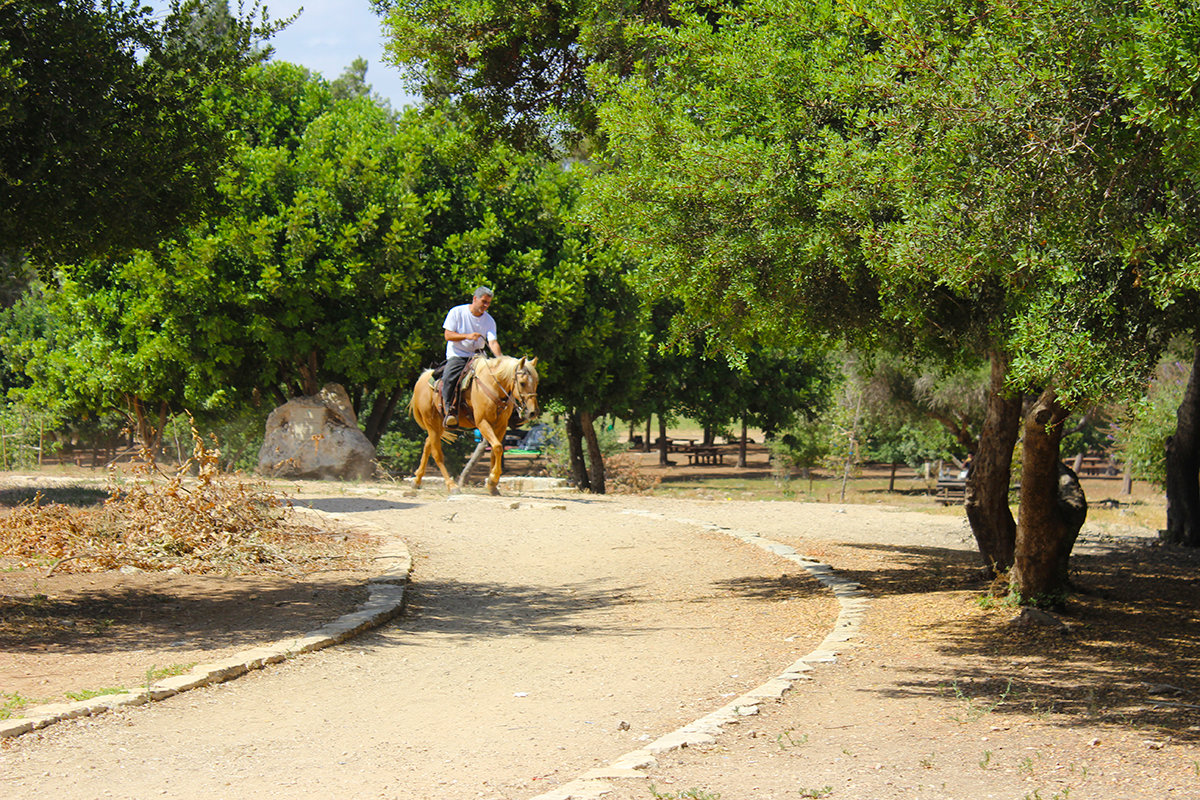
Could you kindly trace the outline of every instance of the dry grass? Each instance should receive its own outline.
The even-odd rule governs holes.
[[[101,506],[79,508],[56,502],[46,503],[42,494],[0,515],[0,555],[14,568],[49,566],[47,572],[93,572],[132,567],[147,571],[171,570],[192,574],[302,574],[328,565],[330,559],[353,558],[364,551],[367,543],[354,537],[331,537],[289,521],[284,499],[261,484],[220,474],[218,467],[220,453],[193,430],[193,455],[172,474],[161,474],[150,460],[139,466],[132,481],[110,475],[106,499]]]

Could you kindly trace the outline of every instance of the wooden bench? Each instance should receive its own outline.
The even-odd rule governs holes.
[[[965,501],[966,480],[962,478],[950,477],[938,477],[935,495],[939,503],[943,505],[957,504]]]
[[[710,465],[723,464],[723,454],[716,446],[691,446],[687,451],[688,461],[689,465]]]

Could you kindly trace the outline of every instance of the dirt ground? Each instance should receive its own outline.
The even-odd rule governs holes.
[[[1074,558],[1077,593],[1059,617],[1064,627],[1015,625],[1014,610],[986,601],[962,510],[939,508],[927,498],[858,493],[855,504],[754,501],[738,482],[770,479],[764,454],[757,450],[748,469],[655,465],[657,455],[635,456],[637,468],[663,481],[653,494],[561,501],[555,496],[517,500],[537,508],[481,554],[472,537],[450,526],[471,512],[498,519],[520,513],[501,501],[473,497],[480,509],[454,504],[429,487],[415,497],[395,486],[302,487],[318,508],[357,512],[411,541],[416,562],[407,621],[362,642],[363,654],[407,647],[406,659],[430,649],[430,677],[410,687],[420,696],[445,681],[481,684],[529,669],[527,647],[494,642],[460,675],[423,637],[446,632],[446,599],[482,557],[481,575],[500,571],[487,561],[501,552],[536,572],[553,566],[588,587],[597,556],[581,544],[627,525],[617,514],[629,510],[752,530],[824,561],[863,586],[872,599],[860,643],[758,715],[731,727],[714,745],[660,756],[648,779],[616,780],[609,798],[844,798],[894,800],[917,798],[1200,798],[1200,557],[1157,545],[1151,528],[1099,513],[1088,525]],[[519,730],[538,746],[571,712],[545,705],[532,719],[506,711],[507,702],[473,710],[474,723],[423,721],[428,737],[405,761],[388,750],[391,784],[364,766],[353,791],[337,784],[292,794],[332,796],[528,798],[697,717],[771,676],[829,632],[837,606],[812,580],[743,553],[743,546],[671,521],[603,549],[611,571],[592,593],[569,591],[571,603],[551,610],[546,591],[498,601],[515,578],[499,576],[486,604],[456,618],[453,649],[537,612],[536,646],[556,641],[535,663],[569,665],[576,675],[600,669],[603,690],[583,691],[594,726],[568,725],[557,732],[556,756],[531,758],[487,739],[490,727]],[[327,572],[299,582],[261,578],[105,573],[49,576],[26,570],[0,573],[0,690],[6,699],[53,700],[70,693],[145,683],[148,671],[184,666],[315,627],[359,603],[365,571]],[[92,721],[7,742],[0,777],[14,787],[52,790],[61,797],[90,796],[57,769],[77,747],[108,738],[109,723]],[[344,671],[354,645],[245,679],[248,693],[290,693],[326,680],[322,665]],[[675,565],[643,584],[619,580],[662,555]],[[613,651],[615,629],[647,633],[630,651]],[[161,793],[186,798],[206,785],[198,778]],[[603,616],[603,624],[571,621],[577,605]],[[692,486],[700,475],[732,481],[718,489]],[[1100,483],[1086,487],[1093,502],[1113,489]],[[515,556],[525,546],[540,548],[523,562]],[[684,609],[689,614],[687,632],[675,628]],[[176,711],[150,709],[131,713],[169,716]],[[581,634],[606,632],[594,645]]]

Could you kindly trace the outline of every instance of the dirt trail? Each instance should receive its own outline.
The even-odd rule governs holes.
[[[837,614],[837,604],[809,578],[778,586],[787,565],[761,551],[688,525],[624,514],[612,500],[462,497],[449,500],[430,497],[358,504],[345,498],[313,498],[311,505],[353,515],[407,539],[415,560],[409,611],[398,623],[352,642],[212,689],[196,691],[155,705],[56,726],[18,740],[0,758],[0,785],[7,796],[100,797],[229,797],[291,795],[334,797],[466,798],[534,796],[684,724],[767,679],[823,638]]]
[[[759,714],[729,727],[714,745],[663,755],[642,779],[616,779],[606,800],[701,797],[743,800],[829,796],[832,800],[1021,800],[1200,798],[1200,756],[1186,718],[1171,729],[1115,723],[1102,698],[1049,707],[1020,693],[1118,682],[1146,695],[1146,678],[1117,659],[1096,661],[1085,674],[1050,658],[998,657],[968,634],[984,632],[977,586],[953,589],[975,562],[964,520],[877,506],[535,495],[494,498],[471,494],[449,500],[430,490],[412,498],[382,489],[361,499],[333,493],[308,499],[314,507],[370,523],[408,541],[415,561],[409,611],[395,623],[341,646],[147,707],[62,724],[21,737],[0,752],[0,797],[242,798],[277,797],[527,800],[542,795],[718,708],[811,651],[829,632],[839,608],[829,593],[793,564],[705,527],[703,522],[754,531],[829,562],[873,594],[860,641]],[[1136,701],[1162,714],[1195,715],[1190,672],[1172,678],[1185,693],[1160,707],[1152,696]],[[1087,534],[1077,551],[1112,545],[1112,536]]]

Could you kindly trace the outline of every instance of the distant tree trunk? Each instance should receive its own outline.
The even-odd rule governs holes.
[[[580,411],[579,416],[582,433],[587,445],[589,479],[591,492],[597,494],[606,494],[606,476],[603,458],[594,425],[594,421],[590,412]]]
[[[888,493],[894,493],[895,480],[898,466],[896,462],[891,462],[891,469],[889,478]]]
[[[308,396],[316,395],[321,388],[318,382],[318,361],[317,352],[314,350],[309,352],[305,361],[298,364],[298,371],[302,382],[300,388],[303,395]]]
[[[1007,569],[1013,565],[1016,535],[1016,526],[1009,504],[1009,491],[1013,450],[1019,434],[1021,418],[1021,398],[1006,391],[1007,359],[999,354],[992,354],[990,385],[985,418],[967,479],[964,503],[967,517],[976,540],[985,567],[993,574]]]
[[[135,442],[140,442],[142,448],[152,456],[157,456],[161,434],[166,422],[161,422],[157,430],[150,422],[143,402],[140,397],[128,396],[127,399],[133,419],[133,430]],[[165,402],[160,409],[160,418],[165,419]]]
[[[458,479],[457,484],[461,490],[467,478],[475,467],[488,446],[487,439],[481,439],[477,444],[474,450],[464,466]]]
[[[566,416],[565,425],[568,442],[569,458],[572,477],[578,489],[582,491],[590,491],[591,487],[583,452],[582,436],[583,438],[582,426],[577,412],[569,411]]]
[[[1200,345],[1195,350],[1191,374],[1177,413],[1177,425],[1175,433],[1166,440],[1166,471],[1167,527],[1164,537],[1167,542],[1200,548]]]
[[[367,419],[364,434],[372,444],[377,446],[391,419],[398,401],[405,391],[401,386],[386,394],[377,394],[372,404],[371,412]]]
[[[746,420],[743,416],[741,423],[741,433],[739,441],[738,456],[736,466],[738,468],[747,468],[747,450],[748,428]]]
[[[1075,472],[1060,461],[1060,443],[1069,410],[1060,403],[1053,389],[1046,389],[1025,418],[1023,444],[1019,518],[1014,561],[1010,584],[1024,604],[1043,605],[1059,603],[1069,587],[1069,557],[1087,512],[1086,500]]]
[[[669,445],[667,437],[667,424],[664,416],[659,414],[659,442],[660,466],[670,466],[669,456]]]
[[[652,414],[647,417],[645,439],[642,447],[643,452],[649,453],[651,449],[652,433],[652,422],[653,416]]]
[[[703,430],[703,439],[702,444],[705,446],[712,446],[715,442],[715,430],[710,426],[705,426]]]

